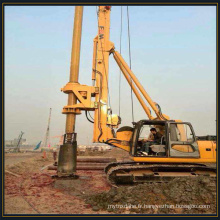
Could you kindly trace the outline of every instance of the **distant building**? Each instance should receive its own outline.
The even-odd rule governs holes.
[[[5,140],[5,147],[13,147],[17,146],[18,142],[18,139],[16,138],[13,140]],[[20,146],[25,145],[27,145],[26,141],[27,140],[22,138],[20,144]]]
[[[87,150],[98,151],[102,151],[111,150],[112,148],[111,146],[105,145],[78,145],[77,148],[78,146],[78,150],[83,152]]]

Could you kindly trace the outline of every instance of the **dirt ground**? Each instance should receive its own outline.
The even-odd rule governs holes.
[[[7,155],[5,158],[5,165],[11,165],[15,164],[19,162],[25,161],[25,160],[36,156],[36,153],[22,153],[16,154],[18,153],[9,153],[5,154]]]
[[[211,181],[207,178],[197,178],[192,181],[187,179],[183,180],[177,179],[167,184],[144,184],[133,186],[124,186],[117,188],[112,188],[106,180],[106,175],[102,170],[94,171],[81,170],[77,171],[79,178],[75,180],[69,179],[58,179],[51,178],[51,175],[55,175],[56,171],[47,169],[47,166],[53,164],[52,153],[48,152],[47,159],[42,158],[42,153],[10,154],[5,154],[5,167],[4,214],[13,214],[141,214],[145,213],[150,214],[192,214],[216,214],[216,186],[215,181]],[[116,157],[117,161],[122,161],[127,158],[127,153],[118,149],[113,150],[98,156],[109,157]],[[177,203],[179,207],[174,207]],[[194,208],[192,205],[198,205]]]

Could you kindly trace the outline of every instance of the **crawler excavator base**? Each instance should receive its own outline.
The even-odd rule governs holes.
[[[142,163],[143,164],[132,162],[127,163],[112,163],[108,165],[105,169],[108,181],[112,186],[116,187],[123,184],[127,184],[148,183],[157,182],[161,183],[164,182],[168,182],[178,177],[181,178],[190,177],[194,178],[203,176],[207,176],[213,179],[216,179],[216,167],[212,166],[208,166],[204,164],[174,164],[162,163],[164,164]]]

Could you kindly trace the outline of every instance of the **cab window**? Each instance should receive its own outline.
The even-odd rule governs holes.
[[[181,152],[195,152],[190,144],[190,143],[194,142],[194,138],[193,133],[189,125],[187,124],[180,124],[176,123],[174,124],[170,124],[171,131],[170,134],[170,139],[172,142],[176,142],[171,145],[171,148]],[[180,142],[179,144],[177,143]]]
[[[178,124],[170,124],[171,131],[170,135],[171,139],[171,141],[184,142],[193,142],[194,140],[193,132],[192,131],[189,125],[187,124],[180,124],[176,123]]]

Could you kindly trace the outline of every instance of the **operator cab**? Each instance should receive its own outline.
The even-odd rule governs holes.
[[[147,155],[145,156],[152,155],[157,155],[164,156],[166,155],[166,151],[165,149],[166,145],[165,134],[165,124],[156,125],[152,125],[144,124],[141,128],[139,135],[139,137],[137,143],[137,154],[142,155]]]
[[[186,157],[199,158],[199,152],[198,147],[193,129],[190,123],[170,121],[159,121],[145,120],[141,120],[135,124],[135,126],[132,138],[130,152],[131,155],[137,157]]]

